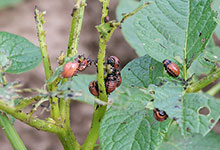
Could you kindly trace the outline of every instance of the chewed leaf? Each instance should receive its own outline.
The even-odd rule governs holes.
[[[28,71],[34,68],[40,64],[41,60],[41,52],[39,48],[30,42],[26,39],[22,37],[10,33],[4,32],[0,32],[0,55],[6,55],[8,60],[12,62],[10,64],[5,71],[7,73],[15,73],[17,74]]]
[[[215,133],[212,131],[208,134],[206,136],[198,135],[189,136],[185,137],[181,135],[181,133],[176,124],[175,124],[170,127],[168,132],[166,138],[159,149],[160,150],[177,150],[177,146],[178,148],[178,150],[218,150],[220,146],[219,139],[220,141],[220,136]]]
[[[197,1],[189,0],[183,1],[161,0],[154,0],[152,4],[145,8],[140,11],[135,17],[135,26],[138,37],[142,42],[147,54],[148,54],[155,59],[161,62],[165,59],[169,59],[179,65],[184,65],[188,64],[191,59],[196,59],[198,55],[202,53],[205,47],[207,42],[216,26],[216,23],[213,18],[216,17],[216,13],[210,8],[211,0],[195,0]],[[144,2],[148,0],[143,0]]]
[[[218,111],[220,106],[220,102],[214,98],[210,96],[200,93],[190,93],[184,94],[183,89],[181,86],[173,84],[168,83],[160,87],[156,87],[152,84],[149,88],[149,91],[155,91],[150,95],[154,98],[154,102],[153,105],[161,110],[163,110],[167,113],[169,117],[177,121],[177,122],[181,128],[181,130],[182,134],[186,135],[190,133],[198,133],[204,135],[206,135],[214,126],[220,117],[220,115]],[[206,115],[201,114],[200,110],[203,108],[209,109],[209,113]]]
[[[152,111],[144,109],[140,107],[136,107],[131,105],[128,109],[120,109],[120,110],[112,108],[106,113],[102,121],[100,131],[100,138],[101,148],[107,150],[133,150],[131,149],[140,150],[144,150],[142,149],[148,150],[157,149],[160,145],[163,139],[164,135],[168,130],[171,120],[169,119],[163,122],[158,122],[154,119]]]

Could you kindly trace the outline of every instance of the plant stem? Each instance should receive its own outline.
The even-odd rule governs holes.
[[[108,106],[98,106],[100,107],[96,110],[95,111],[93,115],[93,118],[90,130],[85,142],[84,143],[82,147],[82,150],[91,150],[93,149],[95,145],[99,135],[99,131],[101,120],[103,117],[106,111],[106,107]]]
[[[112,21],[110,23],[105,23],[105,18],[108,14],[108,12],[109,4],[110,0],[102,0],[103,6],[102,12],[101,23],[97,28],[100,34],[99,46],[98,61],[98,72],[97,76],[99,91],[99,96],[98,98],[103,101],[106,102],[108,101],[107,93],[105,88],[103,63],[104,63],[105,54],[107,43],[112,35],[115,29],[128,18],[136,13],[143,8],[152,3],[153,2],[148,2],[139,7],[132,12],[127,14],[123,16],[122,20],[116,23]],[[101,121],[105,113],[107,107],[106,106],[98,105],[98,107],[95,111],[93,115],[93,118],[90,130],[88,135],[82,147],[83,150],[92,150],[94,147],[98,138],[99,134],[99,129]],[[105,29],[107,24],[111,26],[108,28],[110,32],[105,33]]]
[[[44,18],[44,14],[45,16],[46,12],[40,12],[35,6],[35,18],[37,25],[38,38],[39,40],[41,52],[42,57],[43,61],[43,64],[45,72],[46,80],[47,80],[52,76],[53,72],[52,70],[50,61],[47,49],[46,40],[46,34],[45,36],[46,31],[43,28],[43,24],[45,23]],[[50,98],[51,110],[51,117],[55,120],[57,121],[59,117],[59,112],[58,99],[54,97],[52,98]],[[49,92],[50,91],[54,91],[56,89],[56,85],[52,84],[53,85],[48,85]]]
[[[77,54],[78,53],[77,49],[78,49],[79,38],[81,30],[82,24],[84,13],[85,8],[86,4],[86,0],[76,0],[76,3],[73,9],[72,16],[72,21],[71,28],[69,36],[68,48],[67,52],[67,56],[73,56]]]
[[[1,110],[8,114],[13,116],[15,118],[33,127],[39,130],[45,131],[53,133],[58,133],[61,128],[60,126],[56,125],[53,123],[47,122],[33,117],[29,115],[28,115],[22,111],[18,111],[13,107],[8,106],[10,105],[3,103],[0,99],[0,110]]]
[[[71,131],[66,130],[63,128],[58,135],[58,137],[60,140],[65,150],[80,150],[80,146],[78,142],[76,140],[74,136],[72,136]]]
[[[101,120],[103,117],[105,113],[107,107],[106,106],[102,106],[100,105],[95,111],[93,115],[93,119],[92,121],[90,130],[86,139],[82,147],[83,150],[92,150],[94,147],[98,138],[99,134],[99,129]],[[99,46],[98,61],[98,72],[97,77],[98,81],[99,93],[99,99],[106,102],[108,101],[108,99],[105,87],[104,78],[104,71],[103,66],[105,55],[106,48],[107,42],[100,34]],[[101,22],[101,24],[104,24],[105,17],[108,15],[108,11],[110,0],[103,0],[102,2],[103,4]]]
[[[187,88],[186,92],[191,93],[199,91],[205,87],[219,78],[220,78],[220,69],[218,69],[218,70],[210,74],[206,77],[195,83],[191,85]]]
[[[220,82],[217,83],[217,84],[212,87],[212,88],[207,91],[208,94],[212,96],[215,96],[220,90]]]
[[[40,12],[37,8],[36,6],[34,13],[35,11],[35,18],[37,25],[38,38],[39,40],[40,48],[42,56],[43,64],[45,72],[46,80],[47,80],[52,76],[53,72],[51,68],[51,65],[47,49],[46,41],[46,37],[45,33],[47,32],[43,29],[43,24],[45,23],[44,18],[44,14],[45,16],[46,12]]]
[[[11,123],[11,121],[10,121],[5,113],[1,113],[0,116],[0,125],[4,131],[10,142],[14,150],[25,150],[27,149],[23,143],[21,139],[17,133],[14,127]]]
[[[16,110],[20,110],[28,106],[41,99],[43,97],[39,96],[34,96],[36,97],[33,97],[29,99],[24,99],[17,105],[15,107]]]

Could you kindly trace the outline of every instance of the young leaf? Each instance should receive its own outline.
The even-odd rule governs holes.
[[[188,0],[182,1],[160,0],[154,0],[152,4],[145,8],[140,11],[135,17],[135,26],[138,37],[142,42],[147,54],[148,54],[155,59],[161,62],[165,59],[169,59],[176,62],[180,65],[184,64],[185,70],[188,63],[192,58],[195,59],[202,53],[208,40],[216,26],[216,23],[213,18],[216,17],[216,14],[210,7],[212,0]],[[145,2],[148,0],[143,0],[141,1]]]
[[[22,37],[10,33],[4,32],[0,32],[0,55],[7,55],[7,60],[8,58],[11,62],[10,66],[4,71],[7,73],[15,73],[17,74],[28,71],[34,68],[41,63],[41,53],[39,48],[30,42],[26,39]]]
[[[163,122],[158,122],[154,119],[152,111],[144,109],[144,107],[138,107],[130,105],[130,107],[126,109],[120,109],[120,110],[112,108],[107,112],[102,120],[101,124],[100,133],[100,140],[101,148],[107,150],[130,150],[134,149],[137,150],[141,150],[145,149],[146,150],[157,149],[160,145],[163,139],[164,135],[168,130],[171,120],[169,119]]]
[[[135,31],[134,24],[134,19],[135,15],[127,19],[125,22],[121,24],[122,28],[122,32],[126,40],[131,46],[131,47],[135,49],[137,54],[140,56],[144,56],[146,53],[144,48],[143,47],[142,43],[138,38]],[[136,0],[120,0],[120,2],[118,6],[116,12],[118,21],[119,20],[121,20],[123,14],[128,13],[132,11],[138,7],[140,3]]]
[[[182,136],[180,131],[177,126],[178,125],[172,125],[167,134],[166,133],[166,138],[159,149],[160,150],[199,150],[219,150],[220,145],[219,140],[220,140],[220,136],[215,133],[212,131],[204,137],[204,136],[199,135],[195,135],[186,137]]]
[[[181,130],[182,134],[186,135],[190,133],[198,133],[203,135],[203,136],[207,134],[214,126],[220,117],[219,110],[218,112],[220,105],[220,101],[216,100],[215,98],[205,94],[199,93],[190,93],[184,94],[183,92],[183,88],[179,85],[173,84],[171,83],[167,83],[160,87],[157,87],[153,85],[149,86],[149,91],[153,91],[151,95],[154,99],[154,101],[153,105],[161,110],[163,110],[167,113],[169,117],[177,121],[177,122],[181,128]],[[208,110],[208,114],[204,115],[200,112],[202,108],[207,108]]]

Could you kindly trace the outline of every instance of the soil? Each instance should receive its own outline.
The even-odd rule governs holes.
[[[24,37],[36,45],[38,45],[35,22],[33,12],[35,4],[42,10],[46,10],[47,13],[45,17],[46,21],[44,27],[46,31],[48,48],[51,59],[53,70],[57,67],[56,57],[59,56],[60,52],[67,49],[68,37],[71,21],[71,12],[74,5],[73,0],[26,0],[21,3],[13,7],[2,9],[0,11],[0,30],[16,34]],[[101,10],[101,3],[97,0],[88,0],[79,44],[79,53],[94,59],[97,57],[98,49],[98,33],[95,27],[100,22]],[[29,150],[59,150],[63,149],[61,144],[56,136],[52,134],[37,130],[28,126],[21,122],[16,120],[15,123],[15,127],[28,149]],[[71,126],[78,141],[82,144],[85,139],[90,127],[90,123],[92,118],[93,107],[89,105],[73,101],[71,104]],[[114,55],[120,58],[122,67],[137,56],[133,49],[126,43],[121,33],[120,29],[117,29],[108,45],[107,52],[107,56]],[[15,80],[22,81],[25,87],[40,88],[44,83],[44,73],[42,64],[33,70],[19,75],[7,75],[7,79],[11,81]],[[5,136],[2,130],[0,130],[0,140],[1,150],[8,150],[12,149],[9,142]],[[112,0],[110,7],[110,19],[116,19],[115,10],[119,0]],[[92,74],[96,73],[96,69],[92,67],[85,71],[85,73]],[[220,128],[216,128],[216,132],[220,133]],[[49,115],[48,113],[44,113],[44,117]]]

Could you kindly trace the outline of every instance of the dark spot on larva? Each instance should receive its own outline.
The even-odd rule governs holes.
[[[23,110],[18,110],[19,113],[23,112],[21,111]]]
[[[199,114],[201,115],[205,115],[205,116],[209,115],[210,111],[209,108],[205,107],[203,107],[199,109]]]
[[[155,100],[153,99],[149,100],[152,102]]]
[[[61,128],[64,128],[62,127],[64,126],[60,125]]]
[[[110,30],[108,31],[106,32],[109,33],[112,31]]]
[[[178,99],[179,102],[183,101],[181,100],[183,99]]]
[[[67,120],[64,120],[64,124],[66,121]]]
[[[106,9],[109,9],[109,7],[106,7]]]
[[[215,123],[215,120],[212,118],[210,121],[210,123]]]
[[[101,91],[100,89],[100,93],[103,93],[102,89]]]
[[[98,122],[101,122],[101,119],[99,119]]]
[[[203,34],[200,32],[199,35],[199,37]]]
[[[129,71],[132,69],[128,68],[128,72]]]
[[[186,129],[187,132],[190,132],[190,128],[188,126]]]
[[[155,66],[151,66],[150,69],[153,70],[155,69]]]
[[[69,90],[71,90],[71,88],[66,89]]]
[[[45,57],[46,56],[42,56],[43,60]]]
[[[134,85],[131,85],[131,87],[134,87]]]
[[[126,121],[123,121],[122,124],[126,124]]]
[[[35,103],[32,107],[33,108],[35,108],[36,107]]]

